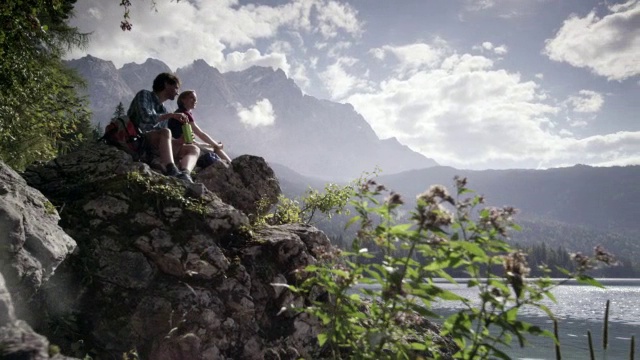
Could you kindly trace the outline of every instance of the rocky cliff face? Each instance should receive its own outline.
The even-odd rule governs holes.
[[[278,359],[313,358],[318,327],[313,319],[280,310],[293,304],[303,304],[306,300],[269,284],[298,282],[295,270],[315,262],[317,257],[332,250],[327,237],[315,228],[299,225],[268,227],[255,231],[248,231],[248,218],[255,209],[248,205],[254,197],[274,200],[280,190],[271,170],[260,157],[244,156],[235,159],[230,168],[213,169],[218,175],[200,173],[204,181],[228,181],[226,185],[213,188],[244,211],[222,201],[220,196],[201,184],[189,185],[153,172],[147,165],[135,162],[127,155],[111,147],[96,146],[27,168],[24,176],[32,187],[3,164],[0,174],[0,203],[4,209],[0,217],[5,234],[1,239],[2,273],[8,285],[0,287],[0,354],[8,356],[7,333],[23,340],[27,332],[39,341],[30,342],[32,358],[48,358],[47,339],[33,332],[24,320],[69,355],[82,356],[89,354],[95,359],[123,358],[121,354],[136,350],[144,359]],[[19,311],[13,307],[17,299],[23,305]]]
[[[366,120],[350,104],[341,104],[308,96],[281,70],[259,67],[253,67],[240,72],[221,73],[202,60],[196,60],[191,64],[176,71],[182,82],[182,89],[196,89],[199,99],[195,113],[198,123],[208,132],[225,143],[230,151],[235,154],[246,153],[259,154],[270,161],[282,164],[302,174],[327,179],[351,180],[360,176],[364,171],[373,171],[377,165],[387,174],[437,165],[434,161],[402,145],[395,140],[380,140]],[[101,121],[103,125],[112,114],[120,101],[127,107],[136,92],[143,88],[149,89],[157,73],[170,70],[163,62],[150,59],[142,64],[127,64],[117,71],[110,62],[88,56],[68,63],[73,68],[77,69],[88,82],[89,96],[95,122]],[[257,122],[251,125],[239,115],[242,111],[253,120],[269,117],[271,121]],[[270,104],[257,111],[256,104]],[[106,84],[117,84],[117,88],[111,88]],[[168,103],[170,109],[177,105]],[[122,91],[123,83],[128,91]]]

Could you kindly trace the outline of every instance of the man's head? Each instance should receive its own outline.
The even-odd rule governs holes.
[[[178,95],[178,91],[180,86],[180,82],[179,78],[175,75],[170,73],[162,73],[157,75],[153,82],[153,86],[152,88],[155,93],[163,93],[167,99],[173,100]]]

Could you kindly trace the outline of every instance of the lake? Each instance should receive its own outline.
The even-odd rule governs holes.
[[[597,359],[629,359],[631,336],[636,335],[636,353],[637,355],[640,331],[640,279],[598,279],[605,287],[604,289],[576,284],[561,285],[552,291],[558,302],[545,301],[545,303],[559,319],[559,335],[563,360],[584,360],[589,358],[587,331],[591,332]],[[545,337],[533,337],[525,348],[520,348],[515,341],[513,347],[504,351],[514,359],[529,360],[556,360],[553,341]],[[553,323],[535,309],[523,309],[521,319],[553,332]],[[610,299],[609,324],[609,346],[605,353],[602,349],[603,323],[606,303]],[[462,286],[441,283],[442,287],[455,292],[469,299],[477,298],[476,291]],[[441,302],[434,305],[435,312],[450,313],[458,308],[456,304],[451,302]]]

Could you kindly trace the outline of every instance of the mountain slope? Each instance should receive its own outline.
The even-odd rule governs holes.
[[[194,112],[199,125],[215,138],[222,141],[232,153],[259,155],[272,162],[280,163],[304,175],[320,178],[350,180],[379,167],[387,173],[395,173],[413,169],[419,169],[438,165],[435,161],[411,150],[394,139],[381,140],[366,121],[352,106],[319,99],[303,94],[296,84],[281,70],[259,67],[253,67],[240,72],[221,73],[202,60],[198,60],[176,71],[182,82],[182,89],[195,89],[198,95],[198,107]],[[157,60],[149,59],[143,64],[127,64],[116,70],[112,63],[89,56],[81,59],[69,61],[69,66],[78,70],[89,84],[89,98],[94,115],[94,122],[106,123],[120,101],[127,107],[136,92],[143,88],[150,88],[156,74],[170,69],[165,64]],[[175,104],[168,104],[170,108],[176,108]]]

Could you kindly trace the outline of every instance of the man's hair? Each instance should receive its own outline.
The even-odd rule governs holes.
[[[173,85],[180,85],[180,81],[178,77],[174,74],[165,72],[157,75],[153,82],[153,86],[152,88],[154,92],[159,92],[165,89],[166,84]]]
[[[193,90],[186,90],[179,94],[178,98],[177,99],[177,104],[179,109],[185,109],[184,102],[185,99],[189,96],[193,95],[196,92]]]

